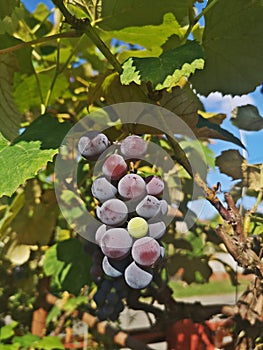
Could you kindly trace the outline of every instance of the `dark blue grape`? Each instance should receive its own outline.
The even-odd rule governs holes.
[[[120,299],[120,298],[116,292],[111,292],[107,295],[106,300],[110,305],[114,305],[117,304]]]
[[[98,289],[96,293],[94,295],[93,299],[97,305],[97,307],[102,307],[105,303],[106,298],[107,294],[108,293],[104,291],[104,290],[100,288],[101,289]]]

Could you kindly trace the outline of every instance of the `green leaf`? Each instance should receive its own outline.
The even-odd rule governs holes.
[[[19,343],[15,343],[8,345],[10,344],[1,344],[0,342],[0,350],[20,350],[20,345]]]
[[[242,165],[245,159],[243,158],[237,150],[226,150],[221,153],[216,159],[215,165],[219,167],[220,171],[221,172],[230,176],[234,179],[238,179],[242,178]]]
[[[120,30],[116,31],[107,32],[107,34],[114,38],[128,43],[140,45],[148,49],[159,47],[159,54],[161,53],[160,50],[162,51],[160,47],[164,44],[171,35],[175,35],[182,39],[184,32],[185,34],[185,29],[182,29],[172,13],[166,13],[163,18],[163,23],[159,25],[151,25],[131,27],[126,27]]]
[[[12,85],[14,72],[17,68],[15,56],[11,55],[0,55],[0,122],[0,126],[2,134],[9,140],[11,140],[17,136],[20,125],[21,116],[19,112],[16,107],[12,94]]]
[[[142,1],[138,0],[105,0],[96,5],[95,13],[96,19],[99,19],[98,24],[103,30],[118,30],[122,28],[134,26],[157,25],[161,24],[165,13],[172,13],[181,25],[185,25],[189,23],[189,9],[192,9],[193,1],[191,0],[173,0],[175,1],[165,0],[161,1],[157,0],[146,0]]]
[[[69,129],[70,125],[69,123],[60,123],[54,118],[48,115],[43,115],[35,120],[26,130],[25,132],[16,139],[15,143],[8,145],[6,140],[0,134],[0,161],[2,165],[0,171],[0,196],[6,195],[11,196],[21,184],[24,184],[26,180],[34,177],[43,166],[53,159],[54,155],[58,153],[58,148],[66,133]]]
[[[9,57],[9,60],[14,62],[13,65],[13,72],[18,71],[23,74],[32,74],[34,71],[31,58],[31,54],[32,50],[31,47],[23,47],[23,49],[17,50],[14,52],[9,54],[5,54]],[[0,49],[4,49],[17,45],[23,44],[23,41],[6,33],[7,34],[0,35]]]
[[[59,338],[55,336],[45,336],[40,340],[36,342],[35,342],[34,346],[41,349],[46,350],[62,349],[63,350],[65,349]]]
[[[0,340],[5,340],[12,337],[14,334],[13,326],[12,328],[11,325],[7,325],[3,327],[0,330]]]
[[[12,323],[8,325],[6,325],[0,328],[0,340],[4,340],[8,339],[14,335],[14,330],[13,330],[18,324],[18,322],[14,321],[12,321]]]
[[[142,82],[151,82],[154,89],[159,90],[172,87],[176,83],[183,77],[188,77],[198,69],[202,69],[204,61],[203,58],[203,52],[201,47],[196,41],[191,41],[177,48],[167,50],[157,58],[156,57],[140,58],[133,57],[128,59],[123,65],[123,72],[121,76],[121,84],[127,85],[133,81],[138,84]]]
[[[0,55],[0,125],[0,129],[2,133],[8,140],[12,140],[17,136],[20,125],[21,116],[17,108],[13,95],[13,90],[14,76],[15,72],[19,70],[24,73],[28,74],[28,73],[32,72],[31,53],[31,48],[26,48],[23,50],[19,50],[14,54],[4,54]],[[15,38],[7,34],[3,35],[0,35],[0,49],[15,45],[21,43],[21,40]]]
[[[17,235],[16,240],[19,244],[38,245],[47,245],[49,242],[54,232],[56,222],[59,210],[56,199],[55,193],[53,189],[42,190],[40,184],[36,181],[28,181],[24,190],[24,196],[25,202],[22,208],[10,224],[9,228]]]
[[[239,139],[226,130],[220,127],[220,125],[226,116],[223,114],[210,114],[202,111],[203,105],[188,83],[183,85],[182,87],[176,86],[170,92],[164,91],[162,93],[162,97],[160,101],[160,105],[171,111],[180,117],[193,131],[197,138],[204,139],[220,139],[232,142],[239,146],[243,147]],[[172,124],[169,125],[172,131],[176,133],[176,124],[174,129]]]
[[[45,254],[45,258],[43,266],[44,272],[47,276],[51,276],[54,275],[59,274],[62,268],[64,267],[65,263],[65,262],[58,260],[57,255],[57,245],[55,244],[48,249]]]
[[[34,75],[16,74],[15,79],[14,98],[17,106],[22,113],[26,112],[33,107],[40,107],[41,103],[40,94],[38,83]],[[55,72],[55,68],[47,71],[39,72],[38,74],[38,78],[41,91],[41,95],[45,98],[48,94],[53,77]],[[50,101],[50,105],[51,104],[60,97],[62,97],[67,90],[69,83],[65,75],[61,74],[57,78],[54,87],[52,91],[52,96]]]
[[[31,142],[34,141],[41,141],[41,150],[47,149],[51,149],[56,150],[61,144],[65,136],[72,126],[71,123],[67,122],[60,123],[57,119],[49,114],[46,114],[39,117],[32,122],[29,127],[27,127],[23,133],[14,141],[16,144],[23,141]]]
[[[253,106],[255,105],[248,104],[248,105],[241,106],[236,108],[232,111],[232,115],[231,120],[233,124],[234,125],[241,129],[249,131],[257,131],[262,129],[263,127],[263,119],[259,113],[257,107]]]
[[[11,0],[5,1],[7,0],[1,0],[0,3],[0,9],[1,7],[0,15],[0,19],[2,19],[7,16],[10,16],[15,8],[15,7],[19,6],[20,1],[18,0]]]
[[[243,148],[245,148],[241,141],[231,133],[228,131],[222,128],[218,125],[209,121],[209,120],[204,118],[200,115],[199,114],[199,119],[197,125],[198,129],[199,127],[200,129],[205,127],[211,130],[211,137],[213,138],[217,138],[232,142],[233,143]],[[214,130],[218,136],[219,137],[213,137],[215,136],[213,132]],[[208,137],[210,137],[209,134],[208,132]]]
[[[50,248],[45,254],[44,267],[44,271],[47,276],[52,276],[59,287],[61,286],[62,289],[74,294],[78,294],[81,288],[86,284],[91,284],[91,278],[89,272],[91,265],[91,260],[89,256],[84,252],[83,245],[76,239],[69,239],[58,243]]]
[[[31,334],[26,334],[23,336],[15,336],[12,341],[15,342],[19,343],[21,347],[27,348],[26,349],[31,347],[34,342],[39,340],[39,337],[35,335]]]
[[[211,8],[207,12],[205,16],[205,27],[203,37],[203,45],[205,52],[206,61],[204,70],[195,74],[191,79],[191,81],[200,94],[207,95],[213,91],[219,91],[225,94],[239,95],[253,91],[262,81],[263,71],[262,59],[263,53],[263,23],[262,19],[263,15],[263,8],[261,0],[220,0]],[[207,3],[212,3],[212,0]]]
[[[88,302],[88,298],[85,296],[76,296],[78,297],[74,297],[67,300],[63,306],[63,310],[70,312],[72,312],[76,309],[81,305],[83,304],[87,304]]]
[[[41,150],[41,141],[30,142],[26,142],[22,141],[18,143],[0,149],[0,161],[2,165],[0,171],[0,196],[6,195],[11,196],[21,184],[25,183],[27,179],[35,177],[37,173],[48,161],[52,161],[53,157],[58,151],[53,149],[49,150]]]
[[[46,319],[46,325],[49,325],[49,323],[57,319],[58,317],[61,313],[61,311],[58,306],[54,305],[50,311],[49,312]]]

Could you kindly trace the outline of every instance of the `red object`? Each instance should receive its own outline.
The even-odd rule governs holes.
[[[201,324],[195,323],[190,319],[184,319],[180,320],[171,326],[167,331],[166,337],[168,345],[168,350],[213,350],[216,348],[213,344],[213,332],[206,323]]]

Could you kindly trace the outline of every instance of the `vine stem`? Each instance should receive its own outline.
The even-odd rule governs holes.
[[[36,39],[26,42],[21,43],[8,48],[2,49],[0,49],[0,54],[5,54],[10,53],[29,46],[36,45],[37,45],[51,41],[61,38],[71,38],[78,37],[81,35],[75,31],[70,31],[68,32],[60,33],[49,36]]]
[[[210,10],[219,0],[214,0],[209,3],[211,4],[209,4],[204,8],[202,10],[199,15],[195,17],[195,21],[194,25],[195,24]]]
[[[198,15],[190,20],[190,23],[184,36],[183,41],[184,42],[186,41],[193,28],[204,15],[220,0],[213,0],[204,8],[202,10]]]
[[[66,22],[72,26],[75,29],[87,35],[107,59],[109,62],[119,74],[122,72],[122,66],[116,58],[111,52],[110,50],[98,34],[95,29],[91,24],[89,19],[85,18],[86,19],[79,19],[72,15],[65,6],[62,0],[52,0],[55,6],[59,8],[62,13],[64,17]]]

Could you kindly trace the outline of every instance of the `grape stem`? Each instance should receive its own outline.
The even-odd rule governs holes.
[[[203,190],[205,197],[217,210],[225,222],[224,225],[219,225],[216,230],[217,235],[222,239],[228,251],[238,263],[241,266],[245,268],[251,268],[255,273],[258,276],[262,279],[263,275],[263,264],[259,258],[252,249],[248,248],[246,236],[244,231],[242,218],[240,212],[236,206],[231,194],[227,191],[224,195],[227,204],[227,208],[224,206],[217,196],[215,190],[209,188],[205,182],[201,178],[199,174],[194,174],[194,180],[199,187]]]
[[[89,18],[81,19],[77,18],[68,11],[63,2],[63,0],[52,0],[55,6],[59,8],[65,18],[66,22],[71,25],[71,27],[85,34],[89,37],[102,53],[106,57],[110,63],[119,74],[122,72],[122,66],[104,42],[99,36],[97,32],[90,22]]]

